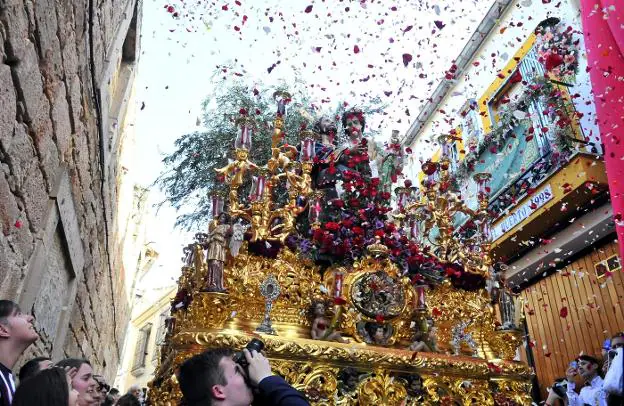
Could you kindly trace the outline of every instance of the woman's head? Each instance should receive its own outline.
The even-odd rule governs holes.
[[[66,372],[63,368],[54,367],[42,371],[26,380],[19,385],[16,391],[12,406],[77,406],[78,393],[72,389]]]
[[[57,366],[69,369],[74,368],[76,372],[71,382],[72,386],[79,394],[78,405],[83,406],[98,405],[98,397],[96,392],[97,383],[93,377],[93,370],[90,363],[84,359],[68,358],[57,363]]]

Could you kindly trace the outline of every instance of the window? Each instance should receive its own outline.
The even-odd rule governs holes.
[[[169,316],[169,311],[167,310],[160,315],[158,327],[155,339],[155,343],[154,350],[152,356],[152,362],[156,364],[159,357],[160,351],[160,347],[164,344],[165,340],[166,332],[166,323]]]
[[[145,366],[146,360],[148,353],[149,338],[150,338],[152,327],[152,323],[148,323],[139,330],[139,334],[136,345],[135,349],[133,365],[132,372],[138,375],[142,374],[142,370]]]

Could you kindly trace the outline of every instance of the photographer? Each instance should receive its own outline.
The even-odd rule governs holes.
[[[308,402],[302,393],[298,392],[282,378],[272,374],[269,362],[262,354],[254,350],[243,349],[243,353],[245,362],[238,363],[234,361],[234,353],[231,349],[221,348],[206,351],[187,360],[180,367],[178,379],[183,396],[185,404],[189,406],[247,406],[251,404],[258,406],[309,406]],[[247,371],[240,363],[247,364]]]

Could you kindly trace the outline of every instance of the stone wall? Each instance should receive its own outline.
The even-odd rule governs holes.
[[[47,353],[58,359],[68,356],[88,358],[98,372],[112,379],[119,361],[125,328],[129,317],[128,300],[121,257],[133,253],[113,252],[114,247],[123,246],[125,231],[114,226],[125,222],[117,220],[117,191],[123,181],[117,156],[126,136],[121,124],[125,120],[138,52],[141,0],[0,0],[0,183],[0,297],[15,300],[37,317],[36,326],[42,337],[31,353]]]

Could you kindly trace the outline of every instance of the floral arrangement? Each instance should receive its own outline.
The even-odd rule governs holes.
[[[564,27],[562,24],[538,27],[536,31],[537,39],[536,45],[537,47],[538,59],[544,66],[546,71],[563,81],[569,81],[573,79],[578,70],[579,39],[573,38],[576,33],[571,26]]]
[[[390,259],[401,267],[411,277],[412,283],[419,283],[424,279],[420,272],[425,269],[440,277],[460,278],[463,274],[461,266],[440,264],[426,249],[421,249],[415,241],[406,234],[410,231],[398,226],[387,217],[391,209],[391,193],[382,189],[379,178],[371,176],[367,146],[367,140],[363,139],[361,145],[343,151],[344,157],[341,162],[346,163],[347,170],[333,172],[341,182],[342,193],[336,198],[329,200],[320,225],[315,229],[310,228],[307,233],[302,232],[295,243],[299,251],[306,254],[313,259],[335,264],[350,265],[353,261],[366,255],[368,246],[378,241],[387,247]],[[411,186],[409,179],[405,186]],[[452,268],[452,272],[447,272],[447,268]]]

